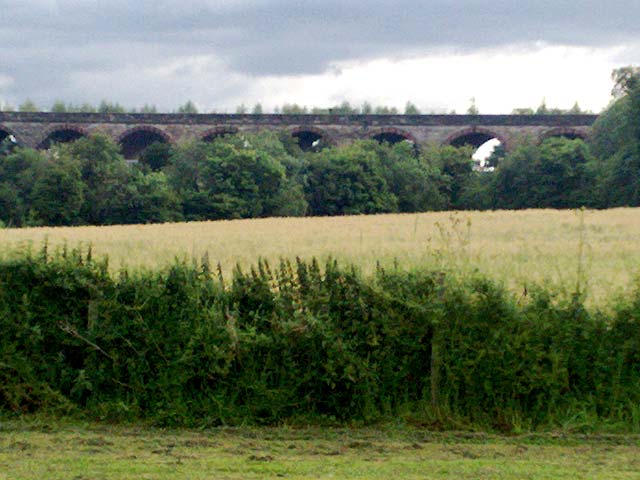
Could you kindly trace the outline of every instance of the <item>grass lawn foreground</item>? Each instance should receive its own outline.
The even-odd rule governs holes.
[[[640,436],[592,436],[541,434],[505,437],[470,433],[436,433],[410,428],[382,427],[378,429],[262,428],[223,428],[205,431],[155,429],[141,426],[114,426],[35,420],[0,422],[0,480],[57,479],[93,480],[106,479],[255,479],[275,478],[416,479],[420,478],[441,479],[625,479],[640,478]]]

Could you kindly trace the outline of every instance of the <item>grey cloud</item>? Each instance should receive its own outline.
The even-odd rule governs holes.
[[[14,78],[15,82],[3,90],[16,97],[49,98],[54,92],[63,90],[72,73],[112,73],[131,65],[149,66],[169,59],[197,55],[210,55],[224,59],[231,69],[250,76],[307,74],[323,72],[335,61],[430,52],[434,49],[450,48],[464,51],[539,41],[577,45],[605,46],[640,40],[640,3],[626,0],[577,0],[340,0],[313,1],[307,0],[155,0],[0,0],[0,41],[3,46],[0,74]]]

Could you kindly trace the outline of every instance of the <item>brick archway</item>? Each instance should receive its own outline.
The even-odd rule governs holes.
[[[41,138],[37,145],[37,149],[47,149],[54,143],[69,143],[77,140],[83,137],[87,137],[89,134],[85,128],[75,124],[57,124],[47,129]]]
[[[580,131],[574,128],[568,127],[557,127],[545,131],[541,134],[539,139],[540,143],[550,138],[557,137],[562,137],[570,139],[580,139],[585,140],[587,137],[587,135]]]
[[[22,145],[22,143],[19,138],[16,134],[14,130],[2,124],[0,124],[0,142],[4,141],[7,137],[11,136],[15,139],[15,143],[18,145]]]
[[[211,141],[216,138],[221,137],[227,135],[236,135],[239,131],[238,127],[228,126],[220,126],[208,130],[199,136],[200,141]]]
[[[379,128],[372,131],[367,134],[366,138],[373,139],[381,142],[386,140],[382,137],[394,138],[394,137],[398,140],[392,141],[388,141],[390,144],[397,143],[402,140],[399,139],[400,137],[404,140],[411,141],[415,146],[419,145],[416,139],[410,132],[397,128],[393,127],[389,127],[387,128]]]
[[[313,126],[308,126],[300,125],[302,126],[297,126],[289,130],[289,134],[293,137],[298,139],[301,150],[311,150],[314,142],[319,140],[324,143],[325,146],[331,146],[335,145],[335,141],[330,134],[320,128]]]
[[[444,143],[445,145],[460,146],[464,144],[457,141],[467,138],[473,139],[469,144],[477,148],[488,140],[495,139],[499,140],[502,146],[506,149],[507,145],[505,138],[501,135],[492,130],[486,128],[474,126],[455,132],[447,137]]]
[[[176,143],[167,132],[152,126],[137,126],[127,130],[118,136],[118,143],[121,147],[121,151],[125,158],[129,160],[133,160],[138,159],[143,150],[155,142],[167,143],[172,145]]]
[[[175,143],[171,136],[166,132],[154,126],[140,125],[126,130],[117,137],[117,142],[120,143],[128,136],[135,133],[140,132],[146,132],[159,135],[168,143],[173,144]]]

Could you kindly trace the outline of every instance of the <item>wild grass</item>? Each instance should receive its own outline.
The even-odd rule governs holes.
[[[541,283],[560,291],[574,292],[577,285],[589,297],[589,303],[599,303],[632,287],[640,263],[640,209],[625,208],[599,211],[573,211],[539,210],[480,212],[443,212],[418,214],[308,218],[282,218],[128,226],[0,229],[0,250],[5,255],[30,242],[37,250],[46,238],[53,249],[67,242],[70,246],[91,244],[95,255],[108,255],[111,269],[167,266],[177,258],[201,258],[206,252],[214,265],[219,262],[225,274],[229,274],[237,263],[246,269],[261,257],[275,264],[279,258],[336,258],[344,264],[356,263],[366,273],[373,272],[378,261],[387,266],[397,264],[404,268],[432,268],[474,271],[503,282],[516,292],[523,292],[534,283]]]

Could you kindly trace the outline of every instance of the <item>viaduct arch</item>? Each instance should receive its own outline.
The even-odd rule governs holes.
[[[37,146],[38,149],[49,149],[53,144],[60,143],[67,143],[72,142],[88,135],[87,130],[81,126],[73,124],[63,124],[61,125],[56,125],[51,127],[46,130]]]
[[[384,143],[395,144],[403,141],[407,141],[417,146],[418,144],[417,140],[410,132],[394,127],[383,127],[375,130],[369,134],[369,138],[377,141],[380,143]]]
[[[94,132],[109,135],[121,145],[125,158],[136,158],[145,147],[156,141],[173,144],[194,139],[211,140],[223,135],[238,133],[252,133],[267,130],[288,132],[298,143],[303,150],[312,150],[325,145],[342,145],[358,139],[374,139],[381,142],[395,143],[410,140],[417,148],[426,144],[479,145],[490,139],[497,138],[507,150],[517,144],[519,138],[528,138],[540,141],[550,137],[588,138],[597,115],[338,115],[228,114],[132,114],[0,112],[0,139],[12,134],[20,145],[35,148],[48,148],[52,143],[73,141]]]
[[[13,137],[16,142],[19,142],[15,133],[12,129],[1,124],[0,125],[0,142],[6,141],[5,140],[10,137]]]
[[[445,143],[457,147],[461,147],[467,145],[478,148],[490,140],[496,139],[503,145],[507,146],[507,141],[505,137],[496,131],[486,128],[473,126],[456,132],[452,134],[446,139]]]
[[[144,149],[155,143],[174,143],[170,135],[158,127],[149,125],[143,125],[141,126],[136,126],[125,131],[118,136],[117,140],[120,145],[123,156],[129,160],[138,158]]]
[[[299,126],[289,129],[289,133],[298,144],[303,151],[316,151],[330,145],[335,145],[335,141],[331,137],[325,130],[314,126]]]
[[[230,126],[220,126],[218,127],[212,128],[200,135],[200,140],[207,142],[211,142],[218,138],[223,137],[227,135],[232,135],[238,133],[238,128]]]
[[[570,139],[580,139],[585,140],[587,137],[587,133],[584,132],[571,127],[557,127],[546,131],[541,134],[540,140],[543,141],[549,138],[558,137],[562,137]]]

